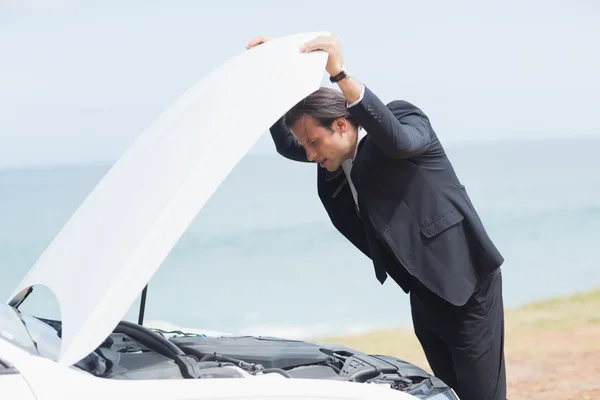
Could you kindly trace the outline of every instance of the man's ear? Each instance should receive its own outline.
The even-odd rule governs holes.
[[[338,129],[335,129],[341,133],[346,133],[347,131],[348,126],[348,122],[346,118],[342,117],[338,117],[334,122],[334,126]]]

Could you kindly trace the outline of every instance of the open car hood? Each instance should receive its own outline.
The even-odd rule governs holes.
[[[325,52],[299,53],[300,46],[318,35],[327,33],[318,32],[294,35],[271,41],[241,53],[221,66],[182,95],[144,132],[107,173],[72,216],[12,295],[9,304],[17,306],[33,285],[44,285],[54,293],[60,306],[62,323],[62,342],[58,362],[67,366],[76,363],[98,347],[119,322],[206,202],[239,161],[269,127],[291,107],[318,88],[323,78],[327,56]]]

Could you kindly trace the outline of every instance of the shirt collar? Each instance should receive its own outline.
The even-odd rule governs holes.
[[[355,158],[357,153],[359,144],[361,141],[366,135],[367,134],[365,130],[361,128],[359,128],[358,133],[358,137],[354,154],[354,158]]]

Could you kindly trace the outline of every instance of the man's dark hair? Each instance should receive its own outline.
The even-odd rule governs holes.
[[[344,117],[355,126],[358,127],[346,105],[347,100],[341,92],[331,88],[321,87],[291,108],[284,116],[283,120],[284,124],[288,129],[305,115],[309,115],[316,119],[319,125],[332,131],[333,132],[332,124],[334,120],[340,117]]]

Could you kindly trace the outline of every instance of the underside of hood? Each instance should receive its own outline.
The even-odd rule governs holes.
[[[62,229],[18,287],[9,301],[10,305],[18,305],[33,285],[44,285],[54,293],[60,306],[62,323],[62,342],[58,363],[73,365],[98,347],[122,318],[206,202],[235,166],[268,128],[292,106],[317,89],[322,82],[327,56],[325,52],[299,53],[299,47],[323,32],[294,35],[271,41],[241,53],[221,66],[182,95],[145,131],[107,173]]]

